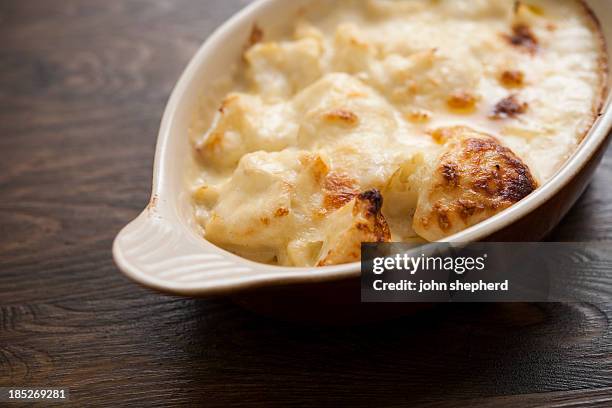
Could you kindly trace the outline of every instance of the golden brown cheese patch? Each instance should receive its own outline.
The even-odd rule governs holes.
[[[431,112],[425,110],[419,109],[415,110],[413,110],[405,114],[405,118],[409,121],[413,123],[424,123],[428,122],[431,118],[432,116]]]
[[[491,117],[495,119],[513,118],[517,116],[526,112],[528,108],[528,103],[519,101],[516,95],[510,95],[497,103],[494,108]]]
[[[335,210],[342,207],[353,199],[358,193],[357,181],[347,175],[342,173],[333,173],[328,174],[324,181],[323,192],[324,190],[324,210]]]
[[[255,45],[263,41],[264,37],[264,33],[262,29],[256,24],[254,24],[251,29],[249,36],[243,46],[243,51],[242,56],[243,60],[246,60],[246,53],[250,49]]]
[[[249,48],[254,45],[262,41],[264,37],[264,33],[262,29],[256,24],[254,24],[250,33],[248,41],[248,46]]]
[[[504,35],[504,37],[508,42],[508,43],[517,48],[527,52],[531,54],[535,54],[538,49],[538,40],[537,38],[531,29],[527,24],[518,22],[520,23],[515,23],[512,27],[512,34],[508,35]]]
[[[357,125],[359,120],[358,116],[354,113],[348,110],[344,109],[337,109],[326,113],[323,116],[325,120],[331,123],[339,124],[349,126],[353,126]]]
[[[277,209],[274,214],[275,217],[283,217],[288,215],[289,213],[289,209],[282,207],[281,207]]]
[[[462,230],[483,220],[490,217],[524,198],[537,188],[537,184],[528,167],[508,148],[504,146],[495,138],[462,126],[440,129],[433,136],[445,140],[446,149],[434,166],[430,179],[421,193],[414,218],[413,228],[421,236],[430,241],[435,241]]]
[[[450,95],[447,99],[447,104],[449,108],[453,111],[457,113],[470,113],[474,111],[478,102],[479,98],[475,95],[467,91],[459,91]]]
[[[507,88],[521,88],[524,84],[524,73],[519,70],[505,70],[500,74],[499,80],[502,85]]]

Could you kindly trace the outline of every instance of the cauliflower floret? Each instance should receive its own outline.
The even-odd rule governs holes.
[[[334,42],[334,55],[332,65],[335,71],[357,74],[368,71],[373,59],[376,55],[376,49],[374,44],[369,41],[368,36],[353,23],[345,23],[338,26],[335,33]]]
[[[361,243],[374,242],[388,242],[391,238],[389,227],[381,211],[383,201],[382,196],[377,190],[370,190],[360,194],[340,209],[331,215],[324,226],[325,236],[316,266],[324,266],[359,261],[361,253]]]
[[[433,135],[446,145],[444,151],[433,165],[427,178],[423,178],[413,222],[413,229],[422,237],[430,241],[435,241],[463,230],[484,220],[507,208],[524,198],[537,188],[537,184],[528,167],[508,148],[504,146],[495,138],[462,126],[438,129]]]
[[[471,99],[472,109],[479,96],[477,92],[478,86],[482,73],[482,68],[475,63],[473,58],[469,58],[465,55],[470,50],[456,50],[452,52],[443,52],[437,49],[429,49],[406,57],[398,54],[391,54],[373,66],[370,82],[401,109],[406,113],[415,109],[437,110],[444,109],[455,109],[454,101],[459,99],[466,100]]]
[[[205,162],[225,168],[231,168],[236,166],[241,157],[247,153],[259,150],[270,151],[279,151],[285,148],[296,144],[299,125],[295,122],[293,108],[288,103],[266,103],[258,96],[239,93],[234,93],[227,96],[217,114],[211,127],[198,143],[196,147],[200,156]]]
[[[310,84],[320,77],[323,70],[321,62],[323,51],[323,47],[320,41],[311,37],[307,37],[294,41],[257,43],[245,53],[245,58],[248,64],[249,76],[260,94],[267,98],[278,98],[289,97]]]

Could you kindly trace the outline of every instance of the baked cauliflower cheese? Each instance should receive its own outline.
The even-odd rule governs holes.
[[[322,266],[359,261],[361,242],[420,242],[441,240],[493,216],[523,199],[548,180],[570,156],[594,122],[604,100],[607,67],[605,45],[598,24],[586,5],[577,0],[347,0],[310,2],[284,29],[255,28],[223,98],[218,98],[214,110],[202,104],[192,127],[192,141],[199,168],[192,182],[195,218],[206,240],[250,260],[286,266]]]

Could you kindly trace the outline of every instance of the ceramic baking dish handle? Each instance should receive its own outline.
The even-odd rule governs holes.
[[[148,208],[120,232],[114,242],[113,255],[120,268],[132,279],[146,286],[159,290],[185,295],[220,292],[227,286],[233,284],[234,279],[238,279],[251,272],[252,268],[240,262],[232,255],[224,253],[205,241],[184,229],[182,225],[164,218],[155,211]]]

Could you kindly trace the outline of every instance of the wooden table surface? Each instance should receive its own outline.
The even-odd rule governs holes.
[[[111,258],[111,243],[118,230],[141,211],[148,201],[154,145],[161,114],[172,87],[188,60],[210,32],[246,2],[214,0],[1,0],[0,5],[0,153],[0,386],[49,386],[70,388],[72,405],[127,406],[197,405],[216,406],[247,405],[371,405],[468,406],[581,406],[588,404],[612,407],[612,305],[571,304],[443,305],[418,315],[386,323],[356,327],[328,327],[277,322],[247,312],[226,299],[199,300],[170,297],[147,291],[121,276]],[[610,151],[590,188],[550,240],[612,240],[612,155]]]

